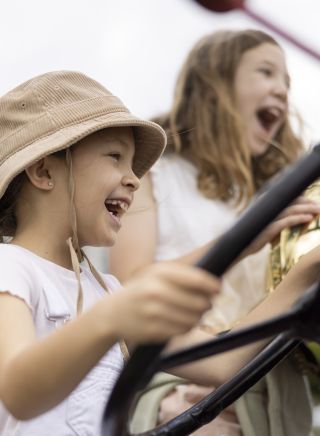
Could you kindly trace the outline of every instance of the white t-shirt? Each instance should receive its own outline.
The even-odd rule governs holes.
[[[151,171],[154,198],[157,204],[157,243],[155,260],[168,260],[182,256],[221,236],[236,220],[238,216],[238,211],[233,205],[222,201],[209,199],[203,196],[197,187],[197,170],[188,160],[176,155],[167,155],[159,160]],[[269,248],[267,245],[260,251],[240,262],[223,277],[223,288],[221,293],[214,301],[213,309],[205,315],[204,322],[219,329],[229,328],[236,320],[243,316],[266,295],[266,279]]]
[[[66,321],[75,317],[78,291],[78,285],[75,273],[38,256],[27,250],[17,246],[8,244],[0,244],[0,292],[6,291],[22,299],[30,309],[36,330],[36,335],[40,338],[53,332]],[[102,414],[111,391],[122,369],[123,359],[118,343],[110,350],[88,374],[71,394],[57,406],[36,418],[26,421],[18,421],[8,413],[3,404],[0,403],[0,436],[87,436],[100,434]],[[98,283],[88,268],[81,266],[81,282],[83,289],[83,308],[85,311],[105,295],[105,291]],[[102,275],[108,288],[111,292],[120,286],[118,280],[110,275]]]

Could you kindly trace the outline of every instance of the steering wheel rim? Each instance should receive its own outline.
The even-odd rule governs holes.
[[[289,355],[300,344],[299,340],[291,338],[290,332],[279,335],[267,346],[251,361],[246,365],[234,376],[214,391],[184,412],[164,424],[149,431],[137,434],[132,434],[132,436],[162,436],[166,435],[175,436],[182,436],[187,435],[212,421],[227,407],[239,398],[258,381],[272,369],[283,359]]]
[[[242,215],[231,229],[227,231],[198,263],[198,266],[220,277],[240,254],[274,218],[320,175],[320,144],[317,144],[310,153],[301,159],[283,174],[281,178],[271,184],[267,192],[263,193],[253,205]],[[102,434],[110,436],[121,436],[129,434],[127,430],[127,421],[131,404],[137,391],[147,384],[159,366],[159,356],[165,344],[139,346],[135,351],[120,376],[112,392],[104,414],[102,426]]]

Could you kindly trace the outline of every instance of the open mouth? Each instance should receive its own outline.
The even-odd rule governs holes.
[[[110,215],[118,221],[120,221],[121,217],[125,214],[129,207],[128,203],[122,200],[111,199],[107,199],[105,202],[105,206]]]
[[[262,108],[257,111],[256,115],[259,121],[259,122],[265,131],[270,132],[270,131],[276,123],[277,123],[281,120],[283,116],[283,112],[278,108],[274,107],[265,107],[267,108]]]

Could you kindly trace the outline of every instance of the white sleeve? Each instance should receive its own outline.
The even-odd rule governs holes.
[[[170,178],[171,172],[169,166],[169,171],[167,171],[167,160],[164,158],[160,158],[153,166],[150,170],[150,175],[152,183],[152,190],[153,196],[157,204],[162,203],[167,199],[171,192],[170,189]]]
[[[39,287],[40,283],[37,283],[37,277],[32,264],[29,260],[22,255],[17,257],[17,253],[12,253],[8,251],[4,253],[0,251],[0,292],[6,292],[18,297],[24,301],[32,311],[37,304],[39,297]]]

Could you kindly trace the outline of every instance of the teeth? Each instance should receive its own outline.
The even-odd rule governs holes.
[[[279,117],[280,115],[280,110],[276,108],[268,108],[268,111],[276,117]]]
[[[279,108],[275,107],[266,107],[261,109],[261,112],[264,112],[269,114],[276,118],[278,118],[282,115],[282,111]]]
[[[128,205],[125,201],[118,200],[114,200],[110,199],[112,200],[106,200],[105,204],[111,204],[116,206],[120,208],[125,212],[127,211],[129,206]]]

